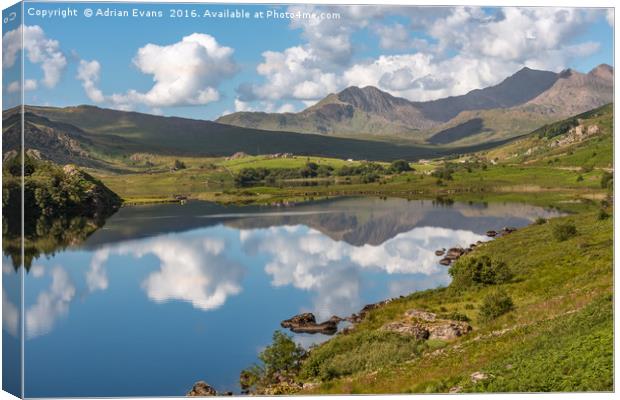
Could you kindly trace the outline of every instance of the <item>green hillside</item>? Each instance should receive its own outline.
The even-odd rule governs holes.
[[[35,114],[56,122],[73,125],[83,131],[86,138],[91,142],[90,147],[93,152],[103,157],[110,157],[143,152],[164,155],[193,156],[201,157],[228,156],[238,152],[253,154],[293,153],[299,155],[308,155],[360,160],[360,159],[388,161],[398,159],[414,160],[475,151],[494,146],[498,143],[487,143],[473,146],[457,147],[423,146],[391,143],[380,141],[364,140],[285,132],[274,132],[230,126],[213,122],[174,117],[164,117],[146,114],[105,109],[89,106],[58,108],[28,106],[28,110]]]

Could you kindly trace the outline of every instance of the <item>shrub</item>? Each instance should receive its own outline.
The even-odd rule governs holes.
[[[575,224],[571,221],[566,221],[568,222],[559,223],[553,226],[553,237],[558,241],[565,241],[577,234],[577,230]]]
[[[585,180],[584,179],[582,175],[579,175],[576,180],[577,182],[581,182]]]
[[[610,216],[604,209],[600,209],[598,214],[597,216],[598,220],[605,220],[609,218]]]
[[[543,217],[537,217],[534,222],[537,225],[543,225],[547,223],[547,219]]]
[[[601,188],[606,189],[612,189],[613,187],[613,174],[609,172],[604,172],[601,177]]]
[[[487,256],[469,257],[459,259],[449,270],[449,274],[452,276],[453,280],[451,285],[456,288],[463,288],[478,285],[488,285],[505,283],[511,280],[513,276],[512,272],[505,262],[491,258]]]
[[[510,296],[502,289],[498,289],[484,297],[482,304],[479,311],[479,317],[481,321],[486,322],[490,321],[514,309],[514,303]]]
[[[186,167],[186,164],[178,159],[174,161],[174,163],[173,167],[178,170],[187,168]]]
[[[407,161],[403,160],[396,160],[391,163],[390,167],[390,171],[394,173],[398,173],[405,172],[413,170],[412,169]]]
[[[273,339],[272,344],[268,346],[260,353],[258,357],[262,365],[255,364],[249,368],[242,371],[240,375],[240,385],[243,391],[247,392],[251,390],[262,389],[280,382],[283,377],[291,379],[298,373],[301,365],[301,360],[305,357],[306,353],[304,349],[295,343],[290,336],[277,330],[273,335]]]
[[[372,183],[378,180],[379,176],[377,174],[370,172],[363,175],[362,175],[360,179],[362,183],[366,184],[367,183]]]

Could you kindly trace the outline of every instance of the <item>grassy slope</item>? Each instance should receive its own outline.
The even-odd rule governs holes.
[[[291,153],[348,159],[386,160],[401,159],[413,160],[440,156],[457,152],[469,152],[491,147],[493,144],[482,144],[458,149],[446,147],[398,144],[377,140],[364,140],[312,134],[303,134],[287,132],[275,132],[230,126],[209,121],[196,120],[174,117],[164,117],[133,112],[126,112],[87,106],[61,108],[28,106],[28,110],[54,121],[73,125],[85,131],[88,138],[95,145],[89,149],[100,157],[117,157],[138,152],[148,152],[164,155],[204,157],[225,156],[241,151],[251,154]]]
[[[576,222],[578,236],[563,242],[557,242],[551,235],[552,225],[559,223],[560,219],[538,226],[531,226],[482,246],[467,257],[487,255],[505,260],[517,275],[511,283],[503,285],[515,302],[516,309],[490,323],[478,321],[476,309],[482,297],[493,288],[470,289],[458,294],[447,288],[415,293],[375,311],[351,334],[338,336],[313,351],[305,366],[313,364],[314,370],[329,371],[323,377],[336,376],[323,382],[313,393],[372,393],[445,392],[458,385],[462,391],[522,391],[613,390],[613,384],[612,243],[612,219],[598,220],[593,212],[561,218]],[[439,312],[459,311],[472,318],[473,332],[451,343],[432,343],[413,352],[410,347],[385,345],[394,339],[376,330],[385,323],[397,319],[411,307]],[[366,338],[372,335],[385,336],[376,339],[374,349],[382,354],[367,358],[367,363],[360,364],[353,344],[359,336]],[[477,370],[488,374],[490,378],[474,385],[468,377]],[[320,380],[310,373],[305,378],[309,381]]]

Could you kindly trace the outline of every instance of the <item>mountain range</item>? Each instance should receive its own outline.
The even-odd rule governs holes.
[[[347,88],[338,93],[329,95],[314,105],[298,113],[237,112],[220,117],[216,122],[247,128],[352,137],[361,137],[385,140],[405,140],[417,143],[440,144],[474,144],[505,139],[526,133],[544,124],[592,109],[613,101],[613,67],[602,63],[586,74],[569,69],[559,73],[523,68],[497,85],[471,91],[463,95],[423,102],[416,102],[393,96],[373,86]]]
[[[424,102],[414,102],[393,96],[374,87],[350,87],[336,94],[332,94],[300,113],[273,114],[249,112],[231,114],[212,121],[162,116],[108,109],[91,106],[57,107],[25,106],[24,125],[26,147],[44,158],[62,164],[71,163],[94,168],[115,169],[106,160],[141,153],[181,156],[228,156],[238,152],[253,154],[289,153],[330,157],[388,161],[398,159],[414,160],[488,149],[555,121],[613,102],[613,67],[601,65],[586,74],[568,70],[557,73],[524,68],[495,86],[472,91],[464,95]],[[18,149],[21,142],[20,107],[3,111],[3,154]]]

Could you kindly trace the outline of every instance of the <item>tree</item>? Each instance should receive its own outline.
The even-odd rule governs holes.
[[[242,371],[240,375],[240,385],[243,391],[247,393],[253,390],[260,390],[272,385],[293,379],[300,369],[301,361],[306,356],[306,351],[292,340],[292,337],[280,331],[275,331],[272,338],[272,344],[266,347],[259,355],[260,364],[254,364],[249,368]]]
[[[408,162],[404,160],[396,160],[391,163],[390,167],[390,171],[394,173],[400,173],[405,172],[413,170],[412,169]]]

